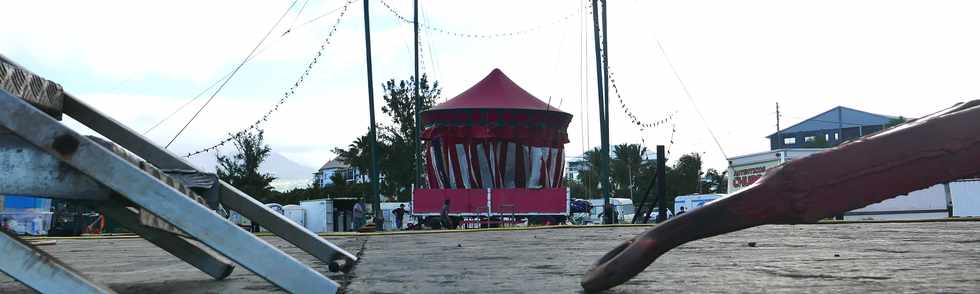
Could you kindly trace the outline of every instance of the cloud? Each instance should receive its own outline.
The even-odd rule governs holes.
[[[724,168],[727,164],[657,46],[659,39],[728,157],[768,149],[764,136],[775,131],[775,102],[780,102],[784,127],[838,105],[889,115],[918,116],[979,95],[980,40],[971,37],[980,20],[973,16],[977,5],[966,0],[937,3],[824,1],[819,4],[778,1],[693,1],[679,2],[623,1],[609,3],[610,63],[625,104],[642,120],[659,120],[667,113],[678,109],[674,154],[703,151],[707,167]],[[0,20],[0,52],[57,78],[73,92],[136,129],[143,130],[237,65],[291,1],[207,1],[58,3],[25,1],[4,4],[7,16]],[[470,87],[494,68],[500,68],[529,92],[574,115],[568,154],[573,155],[599,143],[592,17],[577,14],[585,1],[480,1],[422,1],[423,20],[430,25],[464,33],[492,33],[514,31],[546,24],[540,30],[510,38],[483,39],[461,38],[423,30],[422,53],[425,72],[440,82],[448,99]],[[328,150],[345,145],[367,129],[367,97],[362,4],[354,4],[304,86],[265,124],[268,142],[293,160],[316,167],[333,156]],[[185,152],[206,145],[253,122],[275,103],[294,82],[317,51],[336,15],[330,15],[279,38],[277,31],[261,55],[247,65],[173,146]],[[381,83],[389,78],[403,79],[412,75],[412,27],[394,18],[380,3],[372,0],[372,45],[376,108],[381,108]],[[669,144],[670,126],[641,132],[627,121],[616,96],[611,96],[611,143],[638,142],[644,137],[648,145]],[[203,98],[149,136],[164,145],[202,103]],[[297,24],[343,5],[343,1],[313,1],[297,19],[294,10],[284,21]],[[406,16],[411,15],[410,1],[385,0]],[[549,24],[572,12],[571,19]],[[120,82],[135,76],[139,83]]]

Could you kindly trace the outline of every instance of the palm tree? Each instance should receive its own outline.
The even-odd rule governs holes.
[[[628,197],[632,198],[639,183],[638,180],[641,174],[641,170],[644,164],[644,155],[646,152],[646,148],[638,144],[632,144],[623,143],[614,146],[613,151],[614,159],[611,164],[611,180],[615,189],[614,194],[623,197]]]
[[[584,187],[586,197],[591,199],[594,196],[598,195],[599,187],[599,171],[600,155],[601,153],[599,148],[594,148],[583,153],[583,160],[585,163],[585,168],[578,173],[577,179]]]

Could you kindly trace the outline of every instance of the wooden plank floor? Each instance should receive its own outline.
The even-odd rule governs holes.
[[[842,292],[849,293],[872,292],[975,292],[980,286],[980,224],[976,222],[932,222],[928,223],[833,224],[786,226],[764,226],[690,243],[671,251],[630,282],[608,292],[614,293],[657,292],[687,293],[730,292]],[[268,240],[304,262],[346,284],[346,292],[358,293],[580,293],[579,280],[586,267],[621,241],[643,231],[642,227],[598,228],[368,236],[327,238],[349,251],[362,253],[362,259],[350,276],[327,273],[326,268],[312,257],[276,238]],[[98,239],[94,240],[59,240],[57,245],[42,248],[92,277],[123,293],[267,293],[281,290],[240,267],[226,281],[212,281],[202,273],[140,239]],[[31,292],[7,277],[0,274],[0,293]],[[756,247],[748,247],[748,242],[757,242]]]

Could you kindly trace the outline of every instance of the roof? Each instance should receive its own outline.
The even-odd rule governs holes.
[[[837,129],[840,125],[844,128],[874,125],[885,125],[897,117],[871,113],[841,106],[838,106],[829,110],[789,127],[779,131],[781,134],[833,129]],[[777,134],[773,133],[765,137],[769,138]],[[840,110],[840,116],[837,114]]]
[[[322,170],[334,168],[347,168],[350,166],[340,161],[339,157],[335,157],[324,164],[319,170]]]
[[[457,96],[447,101],[434,106],[429,110],[472,109],[518,109],[563,112],[559,108],[554,107],[530,94],[519,86],[508,77],[499,69],[494,69],[484,78],[476,84]]]

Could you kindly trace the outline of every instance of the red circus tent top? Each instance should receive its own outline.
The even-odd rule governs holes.
[[[544,146],[559,147],[568,142],[566,129],[572,118],[571,114],[562,111],[535,97],[516,84],[499,69],[495,69],[478,83],[459,95],[422,113],[422,122],[425,126],[421,138],[427,140],[439,138],[454,140],[492,139],[513,141],[533,146]]]
[[[508,77],[499,69],[494,69],[491,73],[479,82],[467,90],[455,97],[443,103],[434,106],[431,110],[470,109],[516,109],[564,112],[556,108],[530,94],[519,86]]]

